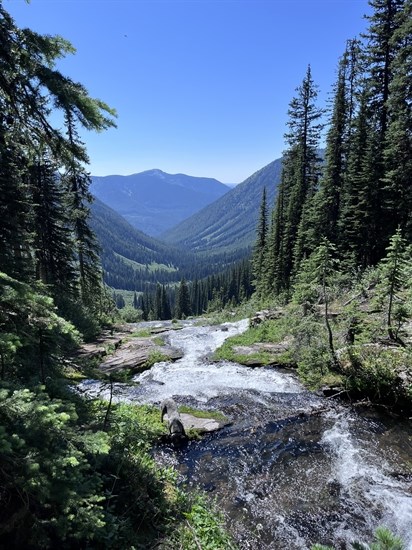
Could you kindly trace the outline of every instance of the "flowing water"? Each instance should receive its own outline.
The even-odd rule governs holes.
[[[161,362],[136,377],[137,386],[116,384],[115,399],[132,402],[159,404],[165,397],[173,397],[180,404],[188,404],[198,408],[223,411],[233,423],[220,431],[178,449],[163,446],[154,451],[159,462],[177,468],[186,487],[207,491],[216,500],[228,519],[228,525],[241,549],[308,549],[316,542],[333,545],[337,549],[350,548],[350,540],[370,541],[378,525],[386,525],[405,540],[407,550],[412,550],[412,430],[410,422],[391,419],[370,411],[359,413],[346,406],[305,391],[292,373],[273,368],[251,368],[228,362],[212,362],[208,357],[227,337],[244,331],[247,327],[247,321],[212,327],[198,327],[189,325],[180,331],[170,331],[166,337],[171,345],[182,350],[185,357],[174,363]],[[106,392],[98,383],[91,381],[84,386],[90,394]]]

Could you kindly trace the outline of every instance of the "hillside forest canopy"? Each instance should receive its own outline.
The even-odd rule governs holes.
[[[18,28],[0,1],[0,519],[0,541],[8,548],[97,548],[180,547],[195,548],[202,534],[194,528],[199,516],[209,522],[208,533],[217,548],[230,548],[231,543],[203,500],[194,502],[177,487],[174,473],[157,467],[148,452],[164,430],[152,408],[114,406],[108,423],[106,402],[85,403],[70,388],[73,381],[70,358],[84,339],[91,339],[112,323],[117,313],[111,291],[103,281],[98,242],[90,226],[90,181],[87,151],[79,136],[80,129],[100,132],[116,125],[116,112],[101,99],[91,98],[84,86],[63,75],[57,68],[59,59],[75,51],[66,39]],[[322,332],[322,347],[297,360],[301,376],[312,385],[329,371],[344,378],[335,329],[328,313],[339,294],[347,293],[344,334],[349,346],[376,333],[401,350],[397,362],[410,368],[412,358],[403,327],[411,315],[412,171],[412,0],[369,0],[372,11],[366,36],[349,40],[340,60],[325,129],[325,112],[317,103],[317,89],[310,66],[290,103],[281,179],[275,204],[269,206],[263,193],[252,257],[236,264],[228,259],[211,274],[192,277],[189,269],[174,284],[153,277],[151,288],[134,297],[133,309],[148,318],[169,318],[233,308],[252,299],[253,304],[292,307],[302,342],[319,341],[302,329]],[[392,397],[401,391],[386,369],[374,369],[373,358],[350,350],[344,360],[352,361],[351,380],[357,390],[377,397],[389,386]],[[358,297],[372,296],[382,317],[367,323],[369,333],[361,330],[367,314],[358,306]],[[402,411],[410,411],[412,384],[402,388]],[[53,126],[52,113],[60,113],[62,127]],[[321,155],[321,138],[326,129],[326,145]],[[386,354],[386,364],[396,362]]]

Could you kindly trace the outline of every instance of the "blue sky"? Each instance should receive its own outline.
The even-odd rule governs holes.
[[[90,170],[93,175],[130,174],[157,167],[167,172],[214,177],[225,183],[238,183],[282,154],[288,106],[310,63],[314,80],[320,86],[319,105],[324,107],[335,78],[338,59],[343,52],[346,40],[357,36],[367,28],[367,22],[363,16],[371,11],[366,0],[38,0],[27,4],[22,0],[4,0],[3,4],[19,26],[50,34],[59,34],[71,41],[78,52],[58,63],[61,71],[86,86],[92,96],[102,99],[118,111],[118,128],[100,134],[82,133],[91,160]]]

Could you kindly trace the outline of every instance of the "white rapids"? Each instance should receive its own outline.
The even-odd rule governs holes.
[[[270,368],[255,369],[226,361],[213,362],[208,358],[227,338],[244,332],[248,327],[248,319],[214,326],[187,326],[181,330],[169,331],[167,338],[169,344],[183,352],[183,358],[174,362],[158,362],[149,369],[133,377],[133,381],[139,385],[114,384],[113,398],[115,402],[132,402],[150,404],[158,403],[167,397],[188,396],[204,403],[211,398],[224,395],[235,394],[241,391],[255,391],[261,393],[299,393],[303,391],[301,384],[290,374],[281,374]],[[80,389],[90,396],[99,396],[107,399],[109,395],[109,386],[98,381],[88,380],[80,384]]]
[[[260,392],[282,392],[295,393],[303,391],[302,386],[291,375],[279,374],[273,369],[254,369],[226,361],[214,362],[208,361],[207,356],[217,349],[229,337],[243,332],[247,329],[248,323],[247,319],[233,323],[228,323],[214,327],[189,327],[170,333],[168,340],[171,345],[183,351],[185,357],[173,363],[165,362],[158,362],[149,370],[134,377],[134,381],[140,382],[137,400],[147,402],[157,402],[169,396],[189,396],[203,402],[218,396],[237,393],[242,390],[254,390]]]
[[[248,328],[248,320],[213,326],[196,326],[188,321],[182,330],[171,330],[164,335],[169,344],[183,353],[183,358],[173,362],[160,362],[134,377],[132,384],[113,384],[113,401],[157,405],[165,398],[174,397],[179,402],[196,402],[223,409],[227,406],[234,423],[212,437],[190,444],[178,453],[160,447],[157,451],[159,457],[174,464],[193,485],[215,491],[215,496],[231,519],[231,525],[242,548],[309,550],[315,542],[336,543],[338,548],[349,548],[352,541],[370,542],[374,532],[379,525],[387,526],[405,541],[405,550],[412,550],[412,491],[410,475],[412,431],[379,417],[365,416],[337,402],[330,401],[306,391],[294,375],[269,367],[252,368],[225,361],[212,361],[211,355],[229,337],[243,333]],[[110,389],[107,383],[91,380],[82,383],[79,389],[87,396],[108,399]],[[317,409],[325,411],[318,415],[310,414]],[[299,414],[308,410],[308,416]]]

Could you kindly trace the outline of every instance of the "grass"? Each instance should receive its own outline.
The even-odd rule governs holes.
[[[117,253],[114,253],[122,262],[131,267],[136,271],[140,271],[145,270],[148,268],[149,272],[160,271],[164,271],[169,273],[172,272],[176,272],[177,268],[169,265],[153,262],[149,264],[142,264],[135,261],[127,258]]]
[[[151,337],[151,333],[149,329],[143,328],[131,333],[130,337],[133,338],[147,338]]]
[[[228,418],[220,411],[210,411],[195,409],[191,407],[182,404],[179,408],[179,413],[186,413],[191,415],[197,418],[203,418],[216,420],[218,422],[228,422]]]
[[[230,338],[225,341],[221,347],[217,349],[214,355],[216,359],[232,361],[244,364],[257,363],[255,364],[269,365],[274,363],[289,366],[293,363],[293,359],[289,351],[274,354],[264,350],[249,354],[244,354],[236,352],[234,348],[238,346],[251,346],[257,343],[279,343],[290,334],[289,320],[283,317],[279,319],[267,321],[255,327],[251,327],[246,332]]]
[[[151,367],[152,366],[156,363],[170,360],[170,357],[167,355],[158,350],[154,350],[149,353],[149,356],[146,362],[142,365],[142,369],[146,369]]]
[[[186,550],[235,550],[235,546],[225,528],[223,518],[209,499],[197,493],[188,494],[178,487],[178,473],[172,468],[160,467],[151,455],[151,449],[166,432],[165,425],[161,423],[158,409],[147,405],[118,404],[113,406],[110,416],[109,435],[117,459],[116,488],[120,493],[114,493],[113,498],[114,505],[123,499],[121,490],[127,493],[126,497],[133,500],[132,513],[136,513],[137,525],[144,527],[136,532],[138,545],[132,547],[147,548],[156,548],[166,550],[182,548]],[[91,405],[95,408],[95,414],[102,419],[106,413],[107,404],[95,402]],[[144,523],[154,523],[157,533],[145,532]]]

